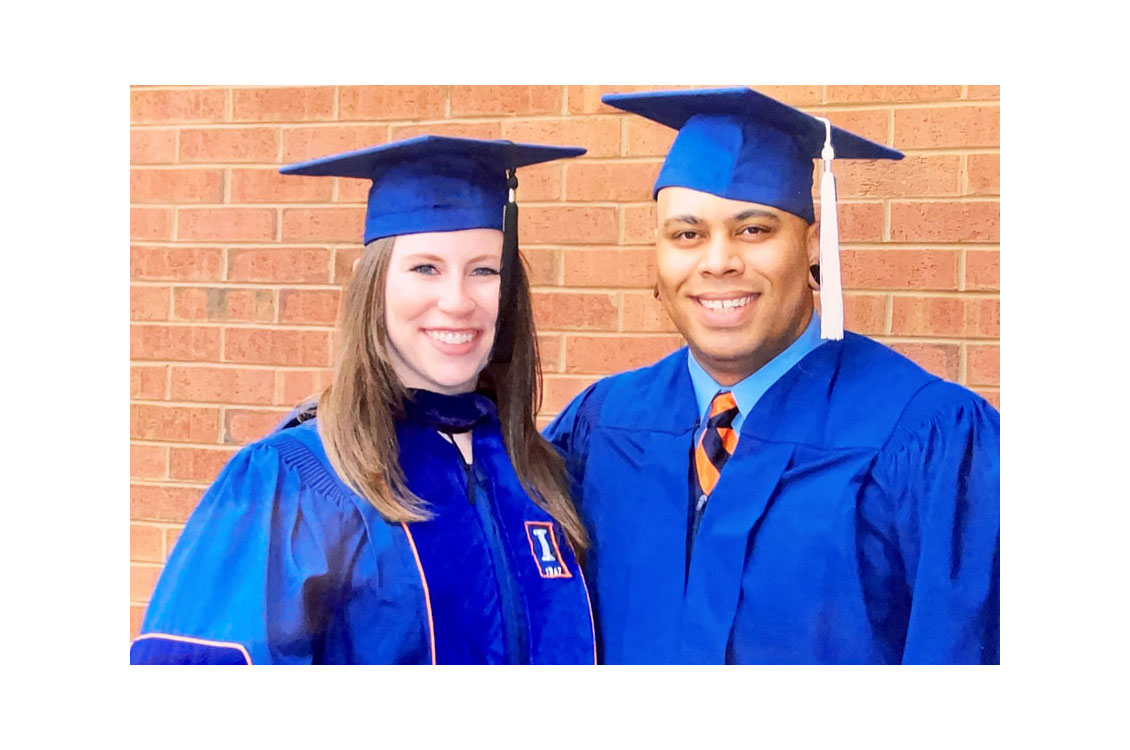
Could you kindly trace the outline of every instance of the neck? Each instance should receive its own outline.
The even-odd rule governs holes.
[[[754,374],[796,342],[804,332],[812,318],[813,308],[809,306],[796,324],[790,327],[788,333],[776,339],[766,341],[763,346],[745,356],[733,359],[714,358],[700,350],[688,341],[688,345],[700,366],[720,386],[730,387]]]

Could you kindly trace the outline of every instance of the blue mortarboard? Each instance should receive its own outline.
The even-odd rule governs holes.
[[[821,305],[822,337],[842,338],[842,313],[835,190],[831,169],[832,158],[873,159],[901,159],[904,154],[830,125],[826,119],[815,117],[747,88],[727,88],[605,95],[601,100],[605,103],[679,130],[654,186],[654,193],[665,187],[684,187],[729,199],[776,207],[812,223],[815,219],[812,196],[814,158],[824,160],[824,175],[821,181]]]
[[[284,166],[279,171],[284,174],[361,178],[373,180],[368,199],[364,236],[365,243],[387,236],[479,228],[503,229],[503,207],[507,204],[508,188],[507,172],[512,169],[586,153],[584,148],[552,146],[424,135],[415,138]]]

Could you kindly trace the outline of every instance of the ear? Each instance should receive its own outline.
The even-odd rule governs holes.
[[[819,233],[820,223],[818,219],[807,228],[805,237],[808,267],[819,266],[820,256],[820,250]],[[819,290],[819,282],[810,273],[808,279],[808,285],[814,292]]]

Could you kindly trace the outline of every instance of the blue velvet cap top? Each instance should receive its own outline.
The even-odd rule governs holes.
[[[364,235],[365,244],[387,236],[481,228],[503,229],[503,207],[507,201],[507,170],[586,153],[584,148],[552,146],[425,135],[410,139],[284,166],[279,171],[284,174],[361,178],[373,180],[368,199]]]
[[[813,159],[819,158],[825,138],[825,125],[821,120],[746,87],[607,95],[601,98],[605,103],[679,130],[656,182],[653,195],[666,186],[684,187],[726,198],[776,207],[798,216],[810,223],[814,221],[812,194]],[[833,126],[832,143],[836,158],[877,159],[902,159],[901,153]]]

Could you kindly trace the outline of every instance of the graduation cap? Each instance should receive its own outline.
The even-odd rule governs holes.
[[[516,189],[518,185],[516,168],[585,154],[586,148],[555,146],[425,135],[392,143],[283,166],[281,174],[360,178],[373,180],[368,197],[363,242],[367,244],[380,238],[409,234],[485,228],[503,230],[504,236],[501,276],[501,299],[508,300],[516,278],[513,271],[518,262]],[[511,343],[496,338],[494,358],[508,361]],[[508,309],[504,303],[499,316],[498,331],[512,334],[512,326],[502,325]]]
[[[833,126],[824,118],[815,117],[745,87],[732,88],[604,95],[603,102],[679,130],[655,184],[653,195],[664,187],[679,186],[726,198],[776,207],[812,223],[815,218],[812,199],[813,158],[822,158],[820,255],[821,337],[840,340],[843,334],[843,309],[838,248],[835,184],[831,169],[832,158],[871,159],[901,159],[904,154]]]

